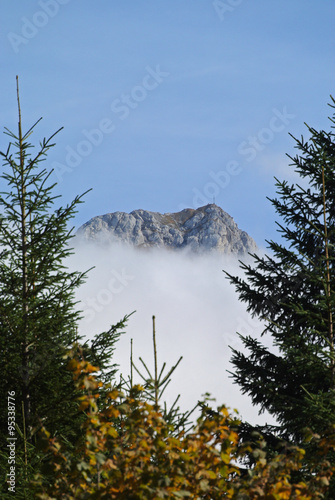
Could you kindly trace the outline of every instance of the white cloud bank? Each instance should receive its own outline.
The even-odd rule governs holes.
[[[237,408],[244,419],[254,423],[274,422],[268,415],[258,416],[258,410],[252,406],[249,398],[241,394],[238,386],[233,383],[226,370],[232,370],[230,346],[243,348],[235,331],[259,336],[263,327],[245,312],[245,305],[239,302],[233,287],[225,277],[223,268],[234,274],[240,272],[236,258],[215,254],[192,255],[184,252],[171,252],[162,249],[140,250],[121,245],[115,245],[103,248],[77,240],[75,254],[71,259],[70,267],[81,270],[96,266],[89,274],[88,282],[79,289],[77,296],[85,315],[80,324],[80,333],[89,336],[107,329],[128,313],[137,310],[129,321],[127,332],[119,341],[114,359],[125,376],[129,374],[130,341],[133,337],[134,361],[140,367],[137,361],[140,355],[151,369],[153,365],[152,330],[152,315],[156,315],[156,330],[159,366],[165,361],[168,369],[183,355],[183,360],[173,375],[171,383],[166,393],[166,401],[171,404],[177,394],[181,393],[180,406],[184,409],[191,409],[206,391],[216,398],[217,404],[224,404],[232,408]]]

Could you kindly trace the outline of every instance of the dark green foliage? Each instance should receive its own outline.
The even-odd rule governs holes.
[[[65,351],[77,338],[77,322],[79,314],[74,307],[74,291],[83,282],[84,274],[77,272],[69,272],[63,262],[72,253],[68,243],[72,236],[68,224],[81,200],[78,196],[68,205],[51,212],[56,197],[52,195],[54,185],[49,182],[51,171],[39,167],[53,144],[54,133],[49,139],[43,139],[36,153],[32,144],[28,142],[36,124],[26,133],[21,132],[21,118],[19,105],[19,130],[17,135],[5,129],[11,141],[6,152],[0,153],[4,160],[5,171],[1,176],[8,189],[0,194],[0,242],[1,246],[0,263],[0,342],[1,394],[6,395],[8,391],[15,391],[17,403],[23,401],[24,414],[28,440],[32,438],[39,417],[48,420],[52,432],[66,428],[67,419],[71,420],[69,409],[73,395],[71,389],[72,381],[65,369],[63,358]],[[17,410],[17,424],[23,429],[22,413],[20,404]],[[6,433],[6,424],[1,430],[1,441]],[[62,413],[54,410],[63,405]],[[2,398],[1,405],[7,402]]]
[[[72,419],[76,412],[76,393],[63,358],[67,349],[77,338],[77,321],[80,315],[75,309],[74,294],[76,289],[83,281],[84,273],[70,272],[62,262],[72,253],[69,244],[72,234],[67,226],[82,198],[78,196],[67,206],[52,210],[56,197],[52,195],[54,184],[50,183],[51,171],[40,167],[50,149],[55,134],[41,142],[37,151],[28,140],[38,122],[26,132],[22,133],[19,93],[17,88],[19,119],[17,135],[5,128],[5,133],[11,138],[6,152],[0,152],[3,159],[2,188],[0,195],[0,324],[0,412],[2,416],[0,428],[0,448],[8,451],[7,395],[9,391],[15,403],[16,471],[17,477],[26,476],[33,463],[38,462],[37,456],[34,452],[34,437],[42,422],[47,422],[52,432],[74,438],[76,434],[76,421]],[[8,467],[6,461],[1,460],[1,482],[3,486]]]
[[[8,390],[15,394],[16,475],[20,480],[20,491],[15,492],[18,499],[24,494],[24,482],[22,477],[27,479],[32,469],[36,472],[43,458],[36,450],[36,434],[43,424],[47,427],[52,436],[57,436],[71,444],[80,439],[80,424],[83,417],[78,410],[78,391],[74,385],[72,375],[67,369],[66,353],[79,338],[77,325],[81,314],[77,310],[74,294],[84,279],[86,273],[71,271],[65,265],[66,259],[73,253],[70,244],[72,232],[68,225],[82,200],[82,196],[76,196],[74,200],[64,207],[53,208],[58,197],[53,195],[55,184],[49,181],[52,171],[41,167],[57,133],[47,139],[43,139],[36,149],[29,141],[39,120],[26,133],[22,132],[21,115],[18,86],[17,93],[19,118],[17,134],[5,129],[11,141],[6,152],[0,152],[4,169],[1,176],[0,209],[0,413],[0,449],[5,451],[0,457],[0,495],[2,499],[7,492],[6,477],[9,469],[6,457],[8,440],[7,401]],[[116,342],[126,321],[127,316],[108,331],[96,336],[91,342],[86,342],[82,348],[85,358],[101,367],[101,374],[104,381],[113,377],[116,370],[110,359]]]
[[[334,332],[333,317],[335,306],[335,144],[333,132],[318,131],[308,126],[310,137],[309,141],[295,139],[298,155],[290,158],[296,171],[304,181],[302,185],[276,180],[278,198],[270,200],[283,221],[278,224],[283,243],[268,242],[271,255],[259,256],[253,255],[254,265],[240,264],[245,273],[245,279],[227,275],[237,290],[241,301],[246,302],[248,312],[265,321],[263,335],[272,341],[272,347],[263,344],[262,340],[246,336],[241,338],[246,349],[243,353],[233,349],[234,380],[261,410],[266,410],[277,419],[278,425],[261,429],[268,434],[274,445],[282,438],[301,444],[306,426],[321,434],[335,422],[335,407]],[[244,430],[246,437],[253,430],[249,425]]]
[[[95,366],[98,366],[101,371],[101,378],[104,383],[108,383],[115,379],[118,369],[118,365],[113,362],[116,345],[120,337],[123,333],[128,320],[132,313],[126,316],[116,324],[111,326],[109,330],[95,335],[93,339],[89,341],[87,341],[81,346],[83,354],[86,360]]]

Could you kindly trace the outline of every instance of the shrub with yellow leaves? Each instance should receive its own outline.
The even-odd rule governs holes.
[[[78,411],[86,413],[81,441],[73,449],[52,436],[44,428],[40,440],[40,445],[46,453],[45,476],[36,475],[32,484],[36,497],[42,500],[103,499],[133,500],[174,499],[187,498],[213,500],[225,498],[241,500],[248,499],[291,499],[310,500],[324,497],[333,469],[329,463],[322,463],[322,459],[329,451],[330,441],[319,439],[319,456],[314,473],[308,481],[292,482],[292,475],[302,467],[304,450],[287,446],[286,452],[269,459],[265,450],[266,444],[260,437],[256,448],[239,442],[237,418],[231,416],[225,406],[214,410],[203,404],[201,414],[193,428],[187,432],[183,430],[176,434],[170,423],[165,422],[161,411],[141,397],[143,390],[140,386],[134,386],[124,395],[119,389],[104,386],[97,373],[99,369],[81,358],[72,358],[67,366],[73,373],[76,388],[81,392]],[[246,453],[253,453],[256,462],[254,467],[247,472],[238,465]],[[98,402],[103,396],[104,402]]]

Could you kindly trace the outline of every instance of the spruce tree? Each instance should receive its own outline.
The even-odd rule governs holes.
[[[47,139],[43,139],[37,149],[28,141],[40,119],[26,132],[22,132],[22,125],[18,83],[17,78],[18,132],[4,131],[10,138],[8,149],[0,153],[4,161],[0,199],[0,358],[1,415],[7,415],[7,391],[14,391],[16,403],[16,421],[21,432],[25,431],[28,441],[32,441],[32,436],[43,420],[51,432],[69,436],[75,429],[71,409],[76,396],[73,392],[72,378],[67,369],[64,359],[65,352],[78,340],[78,320],[80,316],[74,297],[75,291],[85,279],[85,273],[75,271],[70,272],[65,263],[67,257],[73,253],[70,246],[73,230],[69,225],[84,195],[76,196],[73,201],[64,207],[53,208],[58,197],[53,194],[56,183],[51,182],[52,170],[41,166],[48,152],[54,145],[53,140],[58,131]],[[86,342],[83,347],[87,361],[98,363],[104,376],[111,378],[116,371],[111,362],[114,345],[127,318],[126,317],[108,331],[97,335],[91,343]],[[2,418],[0,432],[2,445],[8,434],[7,420]]]
[[[0,153],[4,160],[4,171],[1,176],[8,190],[0,194],[0,243],[1,247],[0,262],[0,327],[1,357],[0,361],[1,379],[1,394],[6,395],[8,391],[14,391],[16,403],[16,420],[21,431],[25,430],[29,442],[40,417],[49,420],[52,431],[66,423],[71,381],[64,369],[63,355],[65,347],[76,341],[78,312],[74,309],[74,292],[83,280],[83,273],[69,272],[62,263],[71,253],[68,243],[71,236],[68,224],[82,198],[77,196],[67,207],[51,211],[56,198],[52,193],[54,186],[50,181],[52,171],[40,166],[53,144],[54,134],[48,139],[43,139],[36,153],[28,140],[39,120],[26,132],[22,132],[21,113],[17,81],[17,94],[19,119],[17,133],[4,129],[11,141],[6,152]],[[6,434],[6,425],[0,430],[3,438]]]
[[[26,489],[29,473],[40,468],[43,458],[35,447],[37,433],[43,424],[47,426],[52,437],[56,435],[70,443],[80,438],[80,424],[82,416],[78,410],[78,392],[74,385],[72,375],[67,368],[67,352],[74,343],[82,340],[78,334],[79,311],[75,301],[75,292],[85,278],[86,272],[70,271],[66,266],[66,259],[74,252],[70,245],[74,230],[69,225],[84,195],[77,196],[67,206],[55,208],[56,200],[60,197],[53,194],[56,183],[51,182],[52,170],[42,166],[59,130],[43,141],[36,148],[29,140],[41,118],[26,132],[22,131],[21,110],[17,77],[18,130],[16,134],[4,128],[11,141],[6,151],[0,151],[3,162],[3,172],[0,176],[0,323],[0,475],[1,479],[0,490],[1,498],[12,497],[7,485],[8,461],[8,437],[15,436],[16,452],[17,498],[30,498],[29,493]],[[117,370],[112,359],[116,343],[127,320],[126,315],[120,322],[83,344],[80,349],[87,362],[91,362],[100,367],[102,379],[106,382],[112,380]],[[10,407],[15,401],[15,428],[8,418],[8,396],[10,396]]]
[[[233,379],[262,411],[266,410],[276,418],[277,425],[262,428],[271,442],[283,438],[298,443],[302,443],[305,427],[321,434],[335,422],[335,364],[334,348],[335,270],[335,162],[334,114],[330,132],[318,131],[308,126],[309,140],[293,138],[299,154],[290,158],[295,170],[304,181],[302,185],[276,179],[278,198],[269,199],[282,220],[278,225],[281,242],[268,241],[270,255],[253,255],[254,263],[250,265],[240,263],[246,278],[228,275],[239,295],[240,300],[246,303],[248,312],[264,321],[264,330],[261,339],[249,336],[241,336],[245,348],[242,352],[232,348]],[[272,347],[264,346],[263,338],[268,338]],[[335,107],[333,98],[331,108]]]

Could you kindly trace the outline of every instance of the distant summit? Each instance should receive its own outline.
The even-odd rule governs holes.
[[[209,204],[197,209],[185,209],[179,212],[162,214],[157,212],[152,212],[140,209],[132,211],[130,214],[122,212],[109,213],[101,216],[96,216],[80,227],[77,234],[89,241],[108,240],[122,242],[141,248],[158,247],[173,249],[180,249],[187,248],[193,251],[210,251],[215,250],[227,254],[240,254],[257,251],[257,247],[254,241],[246,232],[239,229],[232,217],[215,204]]]

